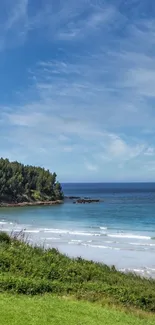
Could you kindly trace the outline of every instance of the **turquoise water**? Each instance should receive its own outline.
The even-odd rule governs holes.
[[[119,269],[124,271],[131,270],[146,276],[151,276],[155,277],[155,184],[64,184],[63,188],[66,196],[76,196],[96,198],[101,198],[104,202],[98,203],[81,205],[75,204],[70,200],[66,200],[63,205],[47,207],[7,208],[0,209],[0,228],[8,232],[13,231],[18,232],[23,229],[29,241],[47,247],[56,247],[61,251],[71,256],[81,256],[85,258],[103,262],[110,265],[114,265]]]

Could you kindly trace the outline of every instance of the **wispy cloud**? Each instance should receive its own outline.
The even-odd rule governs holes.
[[[14,157],[25,162],[32,160],[36,163],[42,163],[49,167],[57,169],[61,176],[65,177],[61,161],[63,161],[65,171],[69,169],[72,176],[75,170],[82,180],[83,170],[96,175],[102,174],[112,178],[117,173],[119,179],[129,175],[133,179],[136,173],[142,178],[148,162],[154,160],[155,147],[152,130],[155,128],[154,109],[155,68],[155,52],[154,48],[155,22],[151,13],[147,13],[148,6],[142,1],[133,1],[129,3],[124,1],[103,1],[87,0],[48,1],[32,6],[32,0],[15,0],[14,5],[10,5],[8,0],[3,5],[7,13],[3,23],[0,18],[1,30],[1,50],[23,45],[27,56],[22,67],[24,84],[20,80],[16,80],[16,87],[17,95],[5,103],[0,103],[1,140],[0,145],[5,142],[6,146],[2,153],[12,158]],[[14,72],[18,69],[18,62],[15,63]]]
[[[114,22],[116,13],[116,8],[112,5],[103,2],[90,0],[79,0],[78,2],[74,0],[60,1],[56,2],[53,0],[50,1],[46,0],[42,6],[40,2],[33,6],[32,1],[30,0],[15,0],[13,4],[8,0],[1,4],[3,10],[7,13],[4,23],[1,24],[1,50],[8,46],[9,47],[26,40],[27,35],[34,31],[38,31],[41,38],[46,38],[50,41],[57,40],[62,40],[66,41],[75,40],[87,37],[94,32],[98,33],[102,27],[110,23]]]
[[[128,139],[129,143],[128,143],[123,139],[119,136],[115,134],[110,134],[108,133],[103,136],[103,145],[104,154],[103,158],[104,160],[106,156],[107,158],[107,160],[121,161],[127,161],[135,158],[139,156],[144,153],[145,149],[145,145],[143,144],[133,143],[132,138]]]
[[[100,6],[94,6],[90,1],[89,6],[89,14],[81,16],[80,19],[74,19],[69,22],[59,30],[57,35],[58,39],[65,40],[72,40],[76,39],[76,41],[79,39],[87,37],[93,33],[100,33],[104,27],[114,22],[117,14],[115,7],[113,6],[104,5]]]
[[[147,156],[154,156],[155,158],[155,148],[151,147],[148,147],[144,154]]]
[[[88,171],[92,172],[96,172],[98,170],[98,166],[91,163],[92,162],[85,161],[85,166]]]
[[[21,22],[25,21],[27,17],[28,1],[29,0],[16,0],[14,4],[10,10],[9,12],[8,19],[6,21],[4,28],[6,31],[6,32],[13,28]],[[20,27],[19,25],[18,27]]]
[[[22,43],[24,41],[27,29],[28,17],[28,0],[16,0],[10,3],[10,2],[11,1],[7,0],[1,4],[0,5],[2,20],[0,20],[0,39],[1,37],[0,46],[0,50],[3,50],[8,47],[10,48]]]

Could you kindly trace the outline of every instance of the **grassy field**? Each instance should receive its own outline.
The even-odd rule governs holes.
[[[55,297],[51,295],[37,296],[32,297],[30,296],[13,295],[7,293],[3,294],[0,294],[0,325],[50,325],[48,324],[56,325],[127,325],[155,325],[155,317],[151,316],[151,315],[146,318],[145,316],[141,317],[123,312],[109,307],[104,307],[94,304],[88,302],[69,300],[62,298]]]
[[[84,260],[80,258],[72,259],[60,253],[55,249],[51,249],[45,250],[39,247],[33,247],[27,243],[16,238],[10,238],[6,233],[0,233],[0,293],[10,293],[28,295],[32,296],[49,293],[61,296],[73,297],[78,300],[84,300],[88,302],[98,302],[99,304],[125,308],[128,310],[141,310],[145,312],[155,312],[155,280],[141,278],[133,274],[126,274],[119,272],[113,267],[109,267],[105,265]],[[26,300],[28,304],[28,298],[21,298]]]

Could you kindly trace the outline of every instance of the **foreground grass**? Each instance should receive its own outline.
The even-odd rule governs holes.
[[[6,294],[0,294],[0,325],[48,325],[50,324],[55,325],[115,325],[155,325],[155,317],[150,316],[147,318],[139,318],[138,316],[126,314],[125,312],[116,310],[112,308],[108,307],[103,307],[93,304],[86,302],[81,301],[79,302],[62,298],[55,297],[50,295],[38,296],[30,297],[32,296],[26,296]]]
[[[149,312],[155,312],[155,281],[141,278],[133,274],[124,274],[116,270],[105,265],[95,263],[91,261],[87,261],[80,258],[76,259],[71,259],[54,249],[44,250],[43,248],[33,247],[26,243],[15,238],[10,238],[6,233],[0,233],[0,292],[11,292],[17,294],[36,295],[38,294],[51,293],[59,295],[71,295],[79,299],[94,302],[98,301],[103,304],[122,306],[126,308],[137,309]]]

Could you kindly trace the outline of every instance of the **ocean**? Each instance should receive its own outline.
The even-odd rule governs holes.
[[[73,257],[81,256],[81,257],[110,265],[115,265],[116,268],[124,272],[131,271],[146,277],[155,277],[155,183],[115,183],[79,184],[63,184],[63,188],[65,196],[75,196],[95,198],[99,198],[103,200],[102,202],[89,204],[73,204],[73,201],[66,199],[64,204],[55,206],[34,207],[12,208],[0,208],[0,230],[11,232],[16,232],[23,231],[28,241],[32,244],[41,245],[46,248],[53,247],[57,248],[62,252]]]

